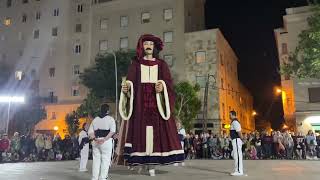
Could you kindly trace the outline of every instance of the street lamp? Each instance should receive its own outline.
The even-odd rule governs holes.
[[[6,133],[8,134],[9,123],[10,119],[10,115],[11,103],[24,103],[25,101],[25,97],[23,96],[0,96],[0,103],[8,103],[8,114],[6,124]]]
[[[253,111],[252,114],[252,116],[256,116],[257,115],[256,111]]]
[[[114,59],[114,63],[115,75],[115,86],[116,84],[115,93],[115,104],[116,102],[115,107],[115,119],[118,124],[117,120],[119,119],[117,119],[118,115],[118,98],[117,100],[118,96],[118,84],[117,69],[117,59],[116,55],[114,51],[110,51],[112,52],[108,52],[113,55]]]
[[[277,94],[281,94],[282,92],[283,91],[279,88],[277,88],[276,91]]]

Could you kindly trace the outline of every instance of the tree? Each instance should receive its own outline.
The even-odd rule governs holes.
[[[32,99],[30,103],[26,104],[23,105],[18,108],[13,117],[11,122],[12,126],[12,132],[19,132],[22,134],[26,134],[32,132],[33,129],[36,124],[40,121],[46,117],[46,111],[44,107],[42,107],[39,101],[35,99]]]
[[[84,70],[84,73],[80,75],[81,82],[86,86],[95,97],[100,98],[105,98],[115,100],[115,78],[114,59],[113,55],[108,53],[103,54],[98,54],[95,59],[95,64],[92,66]],[[118,85],[118,89],[121,84],[121,77],[126,76],[128,68],[135,54],[135,50],[130,50],[126,51],[119,51],[115,52],[117,59],[117,63]]]
[[[99,109],[102,102],[103,101],[91,93],[89,94],[88,94],[86,98],[80,106],[78,107],[76,112],[79,117],[88,117],[90,115],[92,117],[96,117],[99,113]]]
[[[187,131],[191,129],[192,129],[192,125],[195,118],[200,110],[201,106],[201,100],[199,99],[197,94],[200,90],[200,88],[198,84],[194,86],[187,82],[180,82],[174,86],[174,88],[176,95],[176,100],[174,113],[175,117],[179,119],[184,127]]]
[[[289,61],[285,62],[281,70],[282,74],[287,76],[291,76],[301,78],[320,78],[320,43],[319,45],[320,39],[320,4],[316,2],[312,3],[313,10],[313,15],[308,18],[308,22],[309,28],[303,31],[299,34],[299,42],[297,47],[293,53],[289,57]]]
[[[66,115],[65,122],[66,120],[67,127],[69,134],[70,135],[72,136],[78,134],[79,130],[80,122],[79,123],[79,118],[76,112],[74,111],[71,113]]]

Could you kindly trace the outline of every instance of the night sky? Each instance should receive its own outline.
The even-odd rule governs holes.
[[[278,129],[283,121],[282,114],[282,110],[281,99],[275,98],[274,87],[280,85],[280,77],[278,73],[279,66],[276,45],[275,47],[274,29],[278,28],[283,26],[282,16],[285,15],[285,8],[302,6],[306,4],[305,0],[255,0],[227,1],[207,0],[206,5],[206,25],[208,29],[215,28],[219,28],[222,32],[240,60],[238,67],[239,79],[250,91],[254,98],[254,109],[258,112],[257,120],[261,119],[270,121],[273,128]]]

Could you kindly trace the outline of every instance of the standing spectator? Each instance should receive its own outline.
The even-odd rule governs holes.
[[[204,159],[208,159],[208,146],[207,139],[207,135],[208,134],[204,133],[202,135],[202,144],[201,142],[202,146],[202,158]]]
[[[297,159],[304,159],[305,153],[305,139],[303,135],[302,137],[302,133],[299,133],[298,136],[297,135],[294,139],[294,150],[296,154]]]
[[[18,132],[15,132],[13,137],[11,139],[11,152],[15,155],[13,156],[17,156],[17,154],[19,154],[21,146],[20,141],[20,137]]]
[[[36,138],[35,145],[37,149],[37,153],[40,154],[42,151],[43,148],[44,150],[45,142],[44,138],[42,134],[38,134]]]
[[[193,151],[192,153],[193,149],[193,141],[192,137],[188,134],[187,134],[184,142],[184,146],[186,155],[186,159],[193,159]]]
[[[5,156],[8,151],[9,151],[10,147],[10,142],[8,138],[7,134],[3,134],[2,138],[0,140],[0,151],[1,155],[0,153],[1,158],[0,161],[1,159],[0,163],[1,162],[5,160]]]
[[[309,130],[307,135],[306,137],[307,149],[308,155],[305,157],[310,160],[313,159],[317,160],[316,151],[317,141],[316,143],[316,138],[312,130]]]
[[[71,160],[72,158],[73,143],[71,138],[70,135],[66,135],[64,140],[63,141],[63,156],[65,160]]]
[[[224,131],[223,136],[224,137],[221,137],[219,141],[220,143],[220,149],[222,150],[223,158],[224,159],[229,159],[230,157],[230,151],[229,147],[230,141],[226,133]]]
[[[200,159],[201,157],[201,140],[197,134],[196,134],[194,139],[193,142],[194,153],[196,154],[196,158]]]
[[[258,159],[262,159],[262,138],[261,140],[260,135],[258,132],[255,136],[255,137],[252,141],[253,145],[254,145],[257,152],[257,157]]]
[[[262,143],[264,155],[263,157],[266,159],[267,159],[271,158],[272,152],[273,137],[268,134],[269,133],[264,133],[262,139]]]
[[[11,156],[10,149],[11,143],[9,139],[7,134],[4,134],[2,140],[1,138],[0,147],[0,151],[2,152],[1,154],[3,163],[4,162],[9,162],[11,160]]]
[[[292,159],[293,157],[293,153],[294,143],[293,139],[287,130],[284,135],[284,144],[286,151],[286,158],[288,159]]]
[[[50,135],[48,135],[44,137],[45,147],[44,145],[45,152],[45,154],[47,157],[49,152],[52,148],[52,139]]]

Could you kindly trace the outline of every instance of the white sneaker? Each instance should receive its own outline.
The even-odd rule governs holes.
[[[89,170],[87,169],[80,169],[77,171],[82,172],[87,172]]]
[[[184,166],[185,166],[185,162],[182,162],[181,165]]]
[[[242,176],[244,174],[239,172],[238,172],[234,172],[229,175],[234,176]]]
[[[179,166],[179,163],[175,163],[172,165],[176,166]]]
[[[155,169],[150,169],[149,172],[150,176],[154,177],[155,175]]]

